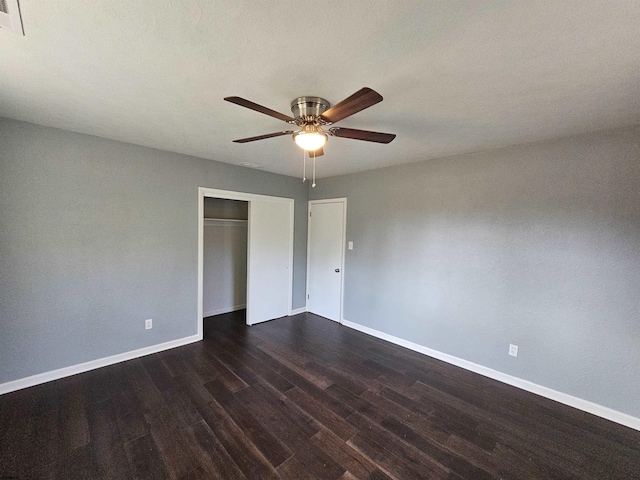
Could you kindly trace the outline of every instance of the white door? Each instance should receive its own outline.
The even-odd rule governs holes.
[[[342,300],[344,232],[346,203],[346,199],[337,199],[337,200],[310,202],[309,235],[308,286],[308,311],[335,321],[340,321]]]
[[[247,307],[247,324],[251,325],[288,315],[290,311],[293,237],[293,201],[287,202],[250,201],[249,205],[248,226]]]

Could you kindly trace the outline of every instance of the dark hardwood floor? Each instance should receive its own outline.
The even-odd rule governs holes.
[[[308,313],[247,328],[244,324],[244,311],[205,320],[205,341],[0,396],[0,479],[168,478],[177,479],[245,478],[382,479],[627,479],[640,478],[640,433],[627,428],[381,341]]]

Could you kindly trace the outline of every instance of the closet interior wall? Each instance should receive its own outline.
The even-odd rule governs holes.
[[[247,264],[247,236],[248,202],[206,197],[204,207],[204,227],[203,316],[207,317],[246,308]]]

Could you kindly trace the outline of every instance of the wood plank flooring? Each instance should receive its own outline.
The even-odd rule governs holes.
[[[0,396],[0,479],[267,479],[271,478],[302,479],[574,479],[640,479],[640,432],[633,430],[370,337],[308,313],[246,328],[242,311],[205,320],[205,341]]]

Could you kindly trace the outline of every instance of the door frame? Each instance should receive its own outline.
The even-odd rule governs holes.
[[[288,300],[288,314],[292,315],[293,287],[294,214],[294,199],[288,198],[217,189],[202,187],[198,187],[198,308],[197,336],[201,341],[203,337],[203,281],[204,259],[204,198],[207,197],[245,201],[249,202],[249,209],[252,201],[282,203],[289,204],[290,218],[289,259],[288,265],[289,277]],[[248,219],[247,238],[247,270],[249,272],[251,228],[251,223]],[[247,309],[250,308],[250,279],[247,273]]]
[[[342,246],[341,269],[340,308],[340,313],[338,323],[343,325],[344,315],[344,302],[345,268],[346,242],[347,201],[346,196],[337,198],[314,200],[310,200],[308,203],[308,213],[307,218],[308,222],[307,241],[307,258],[306,281],[306,299],[307,305],[309,300],[310,270],[311,229],[311,209],[313,204],[334,203],[342,203],[343,205]]]

